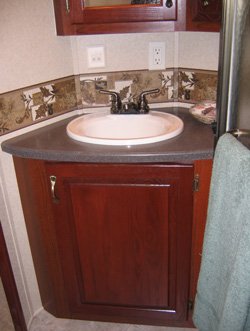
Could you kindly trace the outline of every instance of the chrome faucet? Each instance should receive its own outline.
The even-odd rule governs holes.
[[[111,114],[145,114],[149,112],[149,108],[147,98],[146,100],[146,95],[155,93],[159,93],[160,89],[155,89],[153,90],[145,91],[141,93],[138,100],[138,105],[133,102],[126,103],[122,104],[119,94],[116,92],[104,90],[100,90],[100,93],[104,94],[108,94],[111,95]]]

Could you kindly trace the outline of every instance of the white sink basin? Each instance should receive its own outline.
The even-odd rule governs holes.
[[[71,121],[67,126],[67,132],[68,136],[76,140],[88,143],[104,145],[137,145],[157,142],[169,139],[178,135],[183,131],[184,125],[182,120],[176,116],[171,114],[154,111],[151,111],[147,114],[115,115],[105,111],[101,113],[84,115]]]

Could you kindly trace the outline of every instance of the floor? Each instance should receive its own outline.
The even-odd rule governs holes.
[[[106,323],[86,321],[72,320],[59,319],[55,318],[46,312],[44,311],[38,315],[40,316],[34,318],[31,326],[29,330],[34,331],[79,331],[197,331],[197,329],[183,328],[177,328],[161,327],[149,326],[135,325],[112,323]]]
[[[32,323],[29,328],[29,331],[194,331],[198,329],[182,328],[159,327],[151,326],[131,325],[127,324],[109,323],[105,323],[88,321],[70,320],[62,319],[58,319],[54,317],[45,311],[43,309],[38,315],[34,317]],[[8,306],[2,285],[1,278],[0,281],[0,331],[15,331],[12,321]]]

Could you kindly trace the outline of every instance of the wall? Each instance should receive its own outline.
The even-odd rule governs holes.
[[[52,0],[35,1],[29,0],[13,0],[11,1],[0,1],[0,13],[1,17],[0,24],[0,40],[1,44],[0,61],[0,72],[5,74],[0,82],[0,93],[31,85],[45,81],[70,75],[72,75],[72,59],[70,37],[57,37],[55,33],[55,28],[53,6]]]
[[[90,36],[66,37],[57,37],[55,31],[53,4],[52,0],[35,1],[31,0],[13,0],[11,1],[0,1],[0,41],[1,45],[0,60],[1,79],[0,84],[0,93],[5,93],[18,89],[27,89],[31,86],[69,76],[83,74],[98,74],[120,71],[146,70],[148,66],[148,41],[166,41],[166,68],[178,67],[196,69],[217,70],[219,34],[213,33],[195,33],[185,32],[175,33],[114,35]],[[29,247],[15,175],[12,159],[10,155],[0,152],[0,172],[1,176],[0,187],[0,209],[2,223],[24,313],[26,321],[30,323],[33,317],[42,308]],[[101,70],[88,70],[86,58],[86,46],[104,44],[106,48],[107,66]],[[0,143],[4,140],[58,120],[54,118],[4,135],[0,138]],[[4,109],[0,107],[0,116],[5,116]],[[12,107],[9,112],[14,116]],[[62,117],[70,116],[69,112]]]
[[[171,68],[176,67],[213,70],[218,71],[218,55],[219,33],[191,32],[167,32],[165,33],[129,34],[121,34],[109,36],[111,35],[83,36],[71,37],[74,45],[75,52],[74,61],[75,73],[102,72],[108,72],[132,70],[141,70],[148,69],[149,56],[148,51],[148,45],[150,41],[166,41],[166,67]],[[94,69],[88,70],[86,58],[86,45],[105,45],[106,51],[107,64],[105,68]]]

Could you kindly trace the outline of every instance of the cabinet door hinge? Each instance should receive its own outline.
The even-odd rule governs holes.
[[[193,191],[198,192],[199,192],[199,188],[200,178],[199,174],[196,174],[193,182]]]
[[[191,298],[188,302],[188,311],[192,311],[193,309],[193,301]]]

